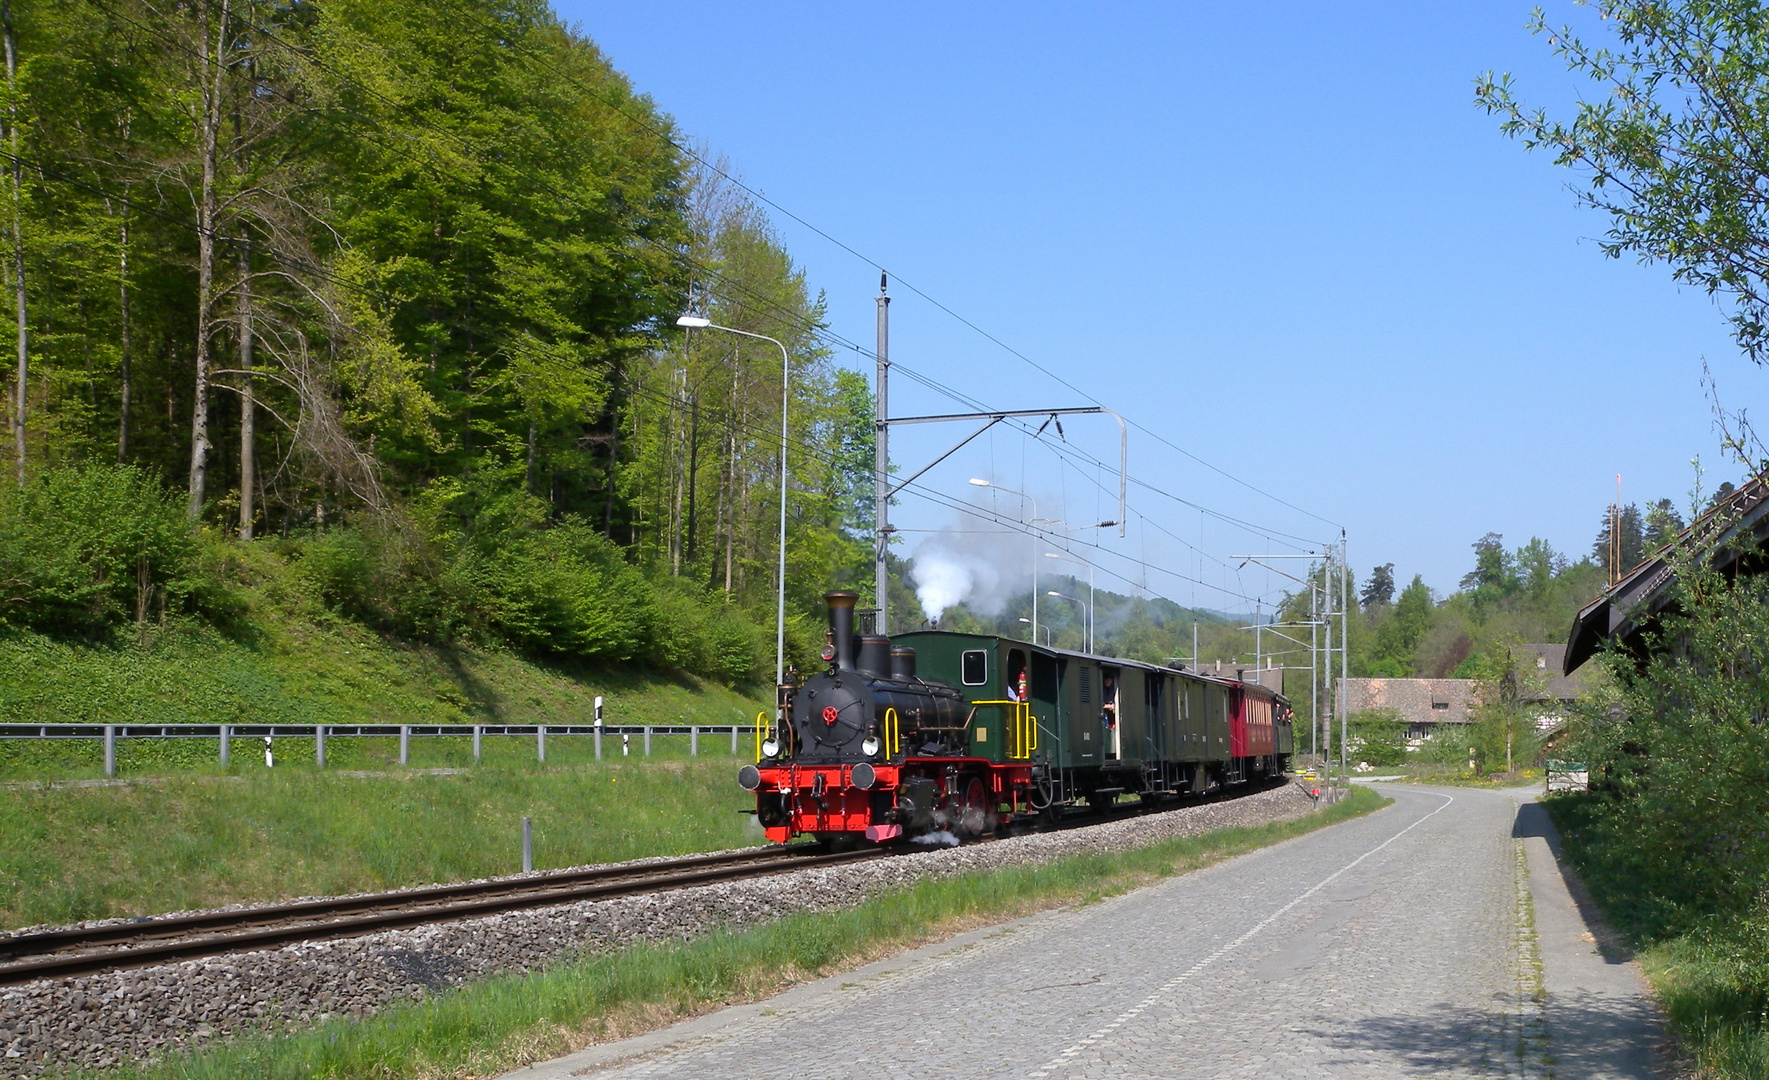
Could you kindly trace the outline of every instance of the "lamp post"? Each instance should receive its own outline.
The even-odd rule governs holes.
[[[1081,606],[1085,617],[1084,624],[1088,646],[1086,651],[1092,654],[1093,624],[1093,614],[1091,605],[1077,597],[1072,597],[1055,590],[1049,590],[1046,595],[1074,602]]]
[[[1096,594],[1094,573],[1095,569],[1094,565],[1086,560],[1078,559],[1055,552],[1045,552],[1044,557],[1066,561],[1087,566],[1089,570],[1089,629],[1087,643],[1087,651],[1091,653],[1094,647],[1091,612]]]
[[[1030,503],[1032,512],[1030,523],[1038,521],[1036,501],[1033,497],[1025,493],[1003,487],[984,479],[972,478],[968,481],[973,486],[989,488],[1020,497]],[[1032,561],[1032,581],[1031,642],[1036,645],[1038,623],[1038,563],[1036,557]],[[1034,553],[1040,544],[1036,535],[1036,525],[1033,523],[1034,535]]]
[[[780,497],[779,501],[776,686],[783,684],[784,670],[785,585],[786,581],[786,525],[788,473],[787,462],[790,377],[790,359],[786,346],[778,340],[769,336],[715,324],[703,317],[684,315],[677,319],[677,325],[685,328],[712,329],[774,343],[782,352],[782,410],[780,456]]]

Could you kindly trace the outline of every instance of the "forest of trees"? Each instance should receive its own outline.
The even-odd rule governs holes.
[[[45,548],[41,514],[110,514],[117,483],[168,491],[211,544],[275,537],[339,609],[394,632],[438,638],[485,631],[530,648],[611,660],[646,656],[633,630],[604,633],[621,590],[656,612],[719,627],[722,678],[758,675],[771,615],[782,357],[772,345],[708,331],[684,337],[673,322],[685,310],[784,341],[792,354],[791,585],[801,618],[830,584],[870,585],[871,395],[865,379],[835,366],[818,342],[823,310],[759,208],[706,151],[685,151],[670,119],[542,2],[337,0],[289,5],[255,0],[13,0],[0,6],[7,72],[0,102],[0,260],[7,343],[4,465],[21,488],[0,506],[0,573],[21,582],[0,621],[56,629],[56,585],[26,555]],[[161,575],[145,556],[111,553],[119,565]],[[160,586],[134,581],[106,586],[142,596]]]

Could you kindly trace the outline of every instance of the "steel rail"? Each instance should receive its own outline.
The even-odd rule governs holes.
[[[848,862],[885,855],[876,849],[836,854],[777,848],[688,858],[638,866],[606,867],[531,878],[505,879],[308,902],[22,935],[0,941],[0,951],[25,958],[0,964],[0,985],[142,966],[234,952],[258,950],[297,942],[338,938],[591,899],[604,899],[780,873],[806,866]]]
[[[838,865],[927,849],[900,847],[830,853],[812,845],[795,845],[552,873],[188,915],[153,918],[0,937],[0,958],[16,958],[0,963],[0,986],[272,948],[299,942],[340,939],[384,931],[586,900],[606,899],[772,875],[812,865]],[[1138,804],[1069,810],[1056,822],[1021,820],[1007,832],[1059,831],[1232,799],[1279,785],[1281,778],[1262,784],[1256,781],[1199,795],[1178,795]]]

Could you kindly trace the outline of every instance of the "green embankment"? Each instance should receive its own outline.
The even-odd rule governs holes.
[[[921,882],[853,909],[802,914],[744,931],[718,931],[679,946],[638,946],[553,967],[540,974],[492,979],[412,1005],[394,1006],[363,1020],[334,1019],[288,1037],[247,1037],[139,1069],[92,1074],[117,1080],[190,1080],[377,1077],[386,1080],[491,1076],[598,1041],[660,1026],[726,1004],[763,997],[790,985],[957,933],[1062,905],[1089,903],[1369,812],[1389,803],[1379,794],[1360,788],[1336,805],[1298,820],[1174,839],[1127,851],[1069,856],[1044,864]]]
[[[688,759],[685,737],[658,740],[654,756],[559,765],[490,764],[456,774],[356,777],[293,769],[241,778],[187,777],[124,786],[17,788],[0,791],[0,921],[8,927],[152,913],[303,895],[347,893],[519,872],[521,820],[532,817],[536,869],[745,846],[761,839],[746,832],[751,802],[734,781],[735,763],[726,740],[703,743],[701,757]]]
[[[39,782],[98,778],[103,764],[100,741],[0,740],[0,923],[10,926],[138,914],[298,895],[371,890],[520,870],[520,817],[533,817],[537,868],[737,846],[748,842],[728,733],[703,735],[700,758],[689,759],[687,736],[657,736],[648,762],[637,734],[624,760],[618,736],[604,738],[605,761],[597,764],[590,736],[551,736],[542,766],[532,736],[486,736],[482,764],[473,766],[470,738],[412,738],[407,769],[399,768],[397,738],[330,738],[325,772],[316,769],[311,738],[278,738],[270,771],[257,741],[236,740],[229,769],[221,769],[216,739],[129,739],[118,743],[119,786],[71,786]],[[298,605],[273,602],[254,589],[244,629],[227,635],[188,620],[119,643],[74,644],[22,631],[0,636],[0,719],[8,722],[215,723],[586,723],[600,694],[610,724],[750,724],[762,705],[742,693],[689,676],[544,665],[498,649],[419,646],[388,641],[358,624]],[[438,765],[462,768],[457,775],[421,775]],[[358,769],[386,776],[339,776]]]
[[[15,723],[93,722],[122,724],[409,723],[567,724],[589,722],[595,696],[604,695],[607,724],[750,724],[762,705],[746,695],[691,677],[543,666],[507,652],[393,644],[349,621],[312,622],[288,619],[255,622],[253,640],[241,641],[191,623],[150,632],[140,641],[117,646],[73,644],[31,634],[0,636],[0,721]],[[0,741],[0,778],[97,775],[103,757],[98,742]],[[119,743],[119,774],[213,767],[218,757],[213,740]],[[328,743],[328,763],[364,768],[397,759],[378,749],[342,738]],[[312,759],[311,740],[292,740],[278,755],[291,763]],[[426,740],[414,740],[414,762],[433,755]]]

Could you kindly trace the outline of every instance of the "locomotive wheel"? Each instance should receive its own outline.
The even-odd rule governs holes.
[[[991,831],[993,824],[984,783],[981,778],[973,776],[961,782],[957,824],[960,832],[967,837],[975,837],[984,835]]]

